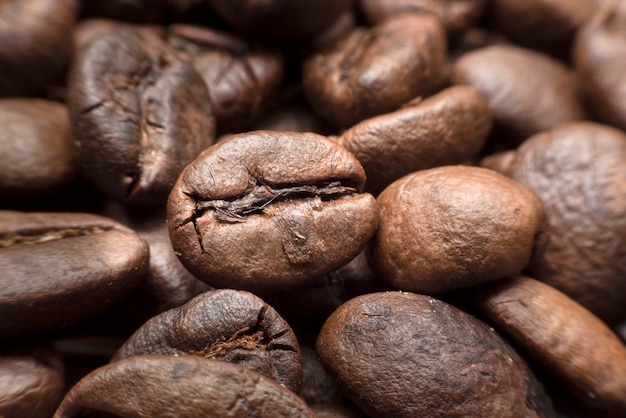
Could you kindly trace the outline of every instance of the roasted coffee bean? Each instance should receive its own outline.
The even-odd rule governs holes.
[[[353,401],[371,417],[478,417],[487,416],[510,417],[554,417],[553,408],[542,387],[521,357],[497,334],[483,323],[453,306],[427,296],[401,292],[387,292],[364,295],[350,300],[333,313],[321,329],[316,345],[316,350],[324,366],[336,380],[342,392]]]
[[[43,352],[41,356],[34,352],[33,355],[0,355],[0,415],[4,418],[50,418],[62,399],[64,378],[60,359]]]
[[[239,132],[248,126],[258,115],[267,102],[277,91],[283,81],[283,62],[281,54],[275,50],[250,43],[222,32],[197,26],[177,24],[169,27],[169,43],[190,55],[194,67],[203,79],[207,87],[213,112],[219,131],[224,133]]]
[[[76,0],[5,0],[0,3],[0,96],[27,96],[44,94],[46,86],[62,83],[72,54],[72,30],[76,16]]]
[[[173,184],[185,165],[195,158],[200,151],[210,145],[214,138],[214,124],[207,90],[199,75],[179,58],[173,49],[156,34],[146,30],[135,30],[128,26],[121,26],[113,32],[107,33],[78,52],[69,82],[70,95],[69,100],[77,162],[87,178],[109,196],[135,204],[163,204]]]
[[[230,0],[226,2],[221,0],[208,0],[209,3],[222,18],[239,31],[259,38],[291,43],[311,40],[329,26],[345,11],[350,7],[351,0],[269,0],[260,2],[255,0]]]
[[[148,23],[164,23],[179,19],[189,15],[199,9],[204,0],[81,0],[82,14],[89,17],[104,17],[126,21]]]
[[[194,356],[175,357],[171,356],[152,355],[127,358],[97,369],[83,379],[68,393],[55,414],[54,418],[75,418],[89,416],[216,418],[254,417],[258,418],[281,417],[314,417],[313,413],[299,397],[278,383],[240,365]]]
[[[298,342],[291,328],[278,314],[275,310],[256,296],[248,292],[225,289],[206,292],[192,299],[181,307],[172,309],[155,316],[142,326],[127,340],[113,357],[113,361],[132,356],[150,354],[181,355],[195,355],[240,364],[265,376],[275,380],[284,386],[297,393],[302,382],[302,359]]]
[[[623,242],[626,231],[626,134],[616,129],[589,122],[580,122],[562,125],[550,131],[535,135],[519,147],[510,168],[511,177],[532,190],[542,200],[551,231],[545,251],[538,257],[529,270],[528,274],[559,289],[609,323],[626,319],[626,305],[623,298],[626,293],[626,247]]]
[[[476,156],[485,143],[492,124],[491,110],[485,98],[472,88],[467,86],[454,86],[424,100],[419,99],[394,112],[364,120],[342,134],[337,141],[355,156],[363,166],[367,176],[366,189],[377,195],[388,185],[399,178],[412,172],[444,165],[463,163]]]
[[[433,14],[441,20],[446,31],[451,38],[455,38],[478,20],[481,16],[489,0],[404,0],[400,1],[396,0],[357,0],[357,6],[369,23],[373,24],[377,24],[393,16],[408,12]]]
[[[574,72],[558,61],[546,55],[512,45],[495,45],[469,52],[461,57],[455,64],[452,73],[452,83],[470,85],[484,95],[492,108],[494,120],[493,139],[508,148],[513,148],[533,134],[550,129],[562,123],[585,119],[586,115],[583,109],[578,86]]]
[[[317,113],[336,125],[348,127],[366,118],[393,111],[418,96],[430,94],[439,88],[441,71],[444,65],[447,50],[445,33],[438,19],[429,15],[407,14],[392,18],[370,29],[358,28],[342,39],[317,53],[312,54],[304,63],[302,73],[303,87],[308,99]]]
[[[365,180],[363,169],[351,154],[325,137],[311,133],[256,131],[243,134],[233,135],[208,148],[183,171],[168,199],[168,224],[173,247],[183,263],[195,276],[212,286],[236,288],[265,293],[314,283],[317,278],[350,261],[363,249],[376,230],[378,215],[375,199],[369,194],[361,193]]]
[[[622,1],[605,1],[606,6],[578,32],[573,52],[573,58],[577,72],[581,80],[581,85],[592,112],[597,119],[613,125],[623,130],[626,130],[626,106],[622,98],[626,93],[626,75],[620,70],[626,57],[626,45],[623,41],[626,37],[626,3]]]
[[[459,166],[444,166],[410,174],[394,182],[379,195],[380,225],[372,246],[372,258],[380,278],[396,288],[415,292],[440,293],[470,286],[520,272],[527,266],[545,238],[542,232],[545,225],[541,202],[530,190],[502,175],[483,168]]]
[[[76,171],[72,156],[69,118],[66,105],[39,99],[0,99],[0,176],[0,199],[12,199],[18,197],[37,197],[49,195],[53,192],[69,185],[76,175]]]
[[[148,246],[137,234],[112,220],[91,214],[69,213],[24,213],[9,211],[0,211],[0,275],[2,282],[0,293],[0,337],[10,336],[59,327],[88,317],[104,310],[123,298],[144,275],[148,262]]]
[[[478,292],[478,306],[503,333],[509,335],[522,347],[562,382],[578,394],[579,398],[597,409],[600,417],[622,417],[626,415],[626,346],[600,319],[564,294],[548,285],[526,277],[518,277],[513,279],[500,281],[481,288]]]

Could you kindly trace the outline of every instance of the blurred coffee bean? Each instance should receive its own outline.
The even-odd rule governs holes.
[[[297,394],[302,382],[302,359],[298,342],[290,327],[275,310],[250,292],[222,289],[203,293],[181,306],[162,313],[152,318],[142,326],[124,343],[113,357],[112,361],[139,355],[158,354],[179,356],[192,355],[240,364],[278,382]]]
[[[375,232],[378,220],[376,203],[372,195],[361,193],[365,180],[363,169],[351,154],[325,137],[311,133],[256,131],[230,136],[207,149],[183,171],[168,199],[168,224],[173,247],[184,265],[197,277],[212,286],[236,288],[263,293],[313,284],[318,277],[348,262],[362,250]]]
[[[213,113],[216,119],[218,131],[224,133],[241,131],[254,121],[267,102],[277,91],[283,80],[283,60],[279,52],[258,44],[250,43],[222,32],[196,26],[178,24],[169,26],[168,42],[176,48],[188,54],[195,69],[203,79],[207,87]]]
[[[430,94],[438,89],[441,81],[440,73],[444,65],[447,51],[445,31],[436,17],[428,15],[408,14],[392,18],[370,29],[358,28],[342,39],[307,58],[302,69],[303,88],[309,101],[318,114],[336,125],[348,127],[366,118],[398,109],[405,103],[418,96]]]
[[[149,23],[165,23],[186,17],[200,9],[205,0],[80,0],[82,15],[89,17],[102,17],[125,21]]]
[[[364,120],[342,134],[337,141],[355,156],[363,166],[367,176],[366,189],[376,195],[392,182],[405,175],[415,171],[451,164],[460,164],[476,156],[485,143],[492,124],[491,110],[485,98],[472,88],[465,86],[455,86],[444,90],[437,94],[426,99],[410,102],[401,109],[391,113]]]
[[[0,3],[0,96],[30,96],[43,94],[46,87],[56,84],[63,84],[72,54],[72,30],[76,17],[76,0],[5,0]]]
[[[79,166],[87,178],[109,196],[133,204],[163,204],[178,175],[186,165],[214,141],[214,122],[205,85],[199,75],[178,57],[174,50],[155,33],[145,30],[134,30],[129,26],[121,26],[113,32],[107,33],[78,52],[69,82],[70,95],[69,102],[74,134],[74,146]]]
[[[276,417],[313,418],[314,414],[299,397],[280,384],[240,365],[194,356],[175,357],[171,356],[152,355],[127,358],[97,369],[79,382],[66,396],[55,414],[55,418],[66,418],[89,415],[171,417],[200,418],[224,418],[247,417],[265,418]]]
[[[0,276],[3,284],[0,293],[0,337],[11,336],[56,328],[75,322],[103,311],[123,298],[144,275],[148,264],[148,245],[131,230],[109,219],[90,214],[70,213],[24,213],[0,210]]]
[[[474,417],[487,416],[510,417],[555,417],[553,408],[542,387],[524,361],[501,337],[479,320],[452,306],[431,297],[403,292],[385,292],[360,296],[347,302],[331,315],[320,332],[316,345],[316,350],[324,366],[336,380],[342,392],[366,412],[369,417]]]
[[[444,293],[520,272],[530,263],[532,255],[540,251],[544,238],[543,229],[545,225],[541,202],[531,191],[510,179],[491,170],[476,167],[444,166],[410,174],[394,182],[379,195],[380,221],[378,232],[372,243],[372,258],[379,277],[390,285],[402,290],[431,293]]]
[[[626,318],[626,305],[623,298],[626,293],[626,247],[623,242],[626,231],[626,134],[616,129],[589,122],[563,124],[553,130],[535,135],[519,147],[510,168],[511,177],[532,190],[542,200],[551,232],[544,252],[540,254],[529,270],[530,275],[553,286],[568,295],[607,322],[612,323]]]
[[[458,59],[453,68],[452,81],[456,84],[468,84],[485,96],[493,111],[494,125],[491,137],[501,145],[512,149],[533,134],[550,129],[562,123],[585,119],[586,115],[583,109],[577,82],[573,71],[549,56],[511,45],[496,45],[469,52]]]
[[[69,117],[67,107],[61,104],[39,99],[0,99],[0,199],[7,200],[23,197],[38,197],[47,196],[69,185],[77,176],[72,154]]]

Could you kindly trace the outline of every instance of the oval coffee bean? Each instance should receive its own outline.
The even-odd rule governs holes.
[[[113,361],[132,356],[149,354],[180,355],[193,354],[224,361],[238,363],[279,382],[284,386],[297,393],[302,382],[302,359],[298,342],[295,335],[288,324],[281,318],[275,310],[252,293],[227,289],[206,292],[192,299],[185,304],[157,315],[144,324],[122,345],[114,356]]]
[[[371,417],[487,417],[554,417],[554,412],[550,401],[527,365],[505,341],[479,320],[450,305],[427,296],[401,292],[385,292],[359,296],[347,302],[331,315],[320,331],[316,346],[317,352],[324,366],[337,381],[342,392],[353,401]]]
[[[240,365],[194,356],[177,357],[156,355],[133,357],[118,361],[97,369],[85,377],[72,388],[56,411],[54,418],[76,418],[97,414],[108,416],[141,417],[214,418],[236,418],[240,417],[261,418],[287,417],[300,418],[313,418],[314,414],[302,399],[276,382]]]
[[[72,155],[69,115],[66,106],[54,102],[38,99],[1,99],[0,104],[0,173],[0,199],[10,199],[18,197],[38,197],[49,194],[70,184],[77,175]]]
[[[557,60],[537,52],[511,45],[494,45],[469,52],[461,56],[454,65],[452,72],[452,80],[454,84],[465,84],[474,87],[486,98],[492,108],[494,119],[494,128],[491,136],[497,141],[509,147],[514,147],[533,134],[549,129],[566,122],[586,119],[579,95],[579,89],[574,72]]]
[[[380,225],[372,247],[373,260],[381,279],[398,289],[428,293],[446,292],[518,273],[528,265],[542,235],[544,217],[541,202],[529,189],[494,171],[477,167],[443,166],[410,174],[394,182],[379,195]]]
[[[10,336],[54,328],[83,319],[103,311],[120,300],[135,286],[145,273],[148,263],[148,246],[136,233],[112,220],[91,214],[71,213],[25,213],[0,210],[0,276],[2,284],[0,291],[0,336]]]
[[[576,392],[580,398],[597,409],[605,417],[622,417],[626,415],[626,347],[607,325],[586,309],[559,291],[541,282],[525,277],[518,277],[490,284],[478,290],[478,306],[502,332],[510,336],[528,353],[537,360],[564,384]]]
[[[405,103],[419,96],[431,93],[438,88],[447,50],[446,36],[439,20],[431,15],[407,14],[392,18],[370,29],[358,28],[318,53],[312,54],[304,63],[302,73],[304,91],[315,111],[332,123],[346,128],[366,118],[396,110]]]
[[[626,129],[626,105],[623,100],[626,90],[626,76],[620,69],[626,57],[626,47],[625,43],[626,35],[626,4],[622,1],[606,1],[605,7],[599,12],[578,32],[575,42],[573,53],[573,58],[577,72],[580,77],[583,91],[595,117],[624,130]]]
[[[108,196],[134,204],[163,204],[181,170],[214,140],[214,124],[208,94],[200,76],[177,56],[174,50],[159,37],[157,31],[135,30],[129,26],[118,26],[115,31],[108,32],[78,51],[69,81],[69,102],[74,134],[74,143],[78,163],[87,178]]]
[[[311,284],[320,276],[350,261],[363,249],[376,230],[378,215],[375,199],[369,194],[361,193],[365,179],[362,167],[349,152],[325,137],[311,133],[256,131],[229,137],[208,148],[183,171],[168,199],[168,224],[174,250],[179,254],[184,265],[197,277],[212,286],[236,288],[258,292],[266,292]]]
[[[626,318],[626,305],[623,298],[626,293],[626,247],[623,240],[626,235],[626,136],[622,131],[602,125],[589,122],[579,122],[562,125],[550,131],[534,135],[519,147],[510,166],[511,177],[533,191],[542,200],[550,229],[545,251],[539,254],[528,272],[531,276],[560,290],[610,324]]]
[[[394,112],[364,120],[343,133],[337,141],[355,156],[363,166],[367,176],[366,189],[377,195],[387,186],[398,178],[415,171],[451,164],[460,164],[476,156],[485,143],[492,124],[491,110],[485,98],[472,88],[467,86],[454,86],[426,99],[411,103]]]

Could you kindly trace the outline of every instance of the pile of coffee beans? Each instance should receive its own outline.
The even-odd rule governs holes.
[[[321,418],[396,417],[622,418],[626,411],[626,0],[0,0],[0,418],[174,417],[317,417]]]

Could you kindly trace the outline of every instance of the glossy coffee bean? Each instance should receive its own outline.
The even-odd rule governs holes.
[[[203,293],[180,307],[169,310],[154,317],[142,326],[124,343],[113,357],[113,361],[136,355],[159,354],[180,356],[185,355],[197,355],[208,358],[240,364],[265,376],[274,379],[282,385],[297,393],[302,382],[302,359],[298,342],[291,328],[278,314],[275,310],[252,293],[227,289],[221,289]]]
[[[54,418],[76,418],[92,414],[108,416],[149,417],[214,418],[254,417],[259,418],[279,417],[314,418],[313,413],[299,397],[278,383],[240,365],[194,356],[175,357],[171,356],[152,355],[127,358],[97,369],[84,378],[68,393],[55,414]]]
[[[195,158],[199,152],[213,142],[214,126],[208,94],[200,76],[177,56],[174,50],[159,37],[158,32],[135,30],[129,26],[120,26],[114,31],[108,32],[78,52],[69,82],[69,102],[77,161],[85,176],[108,196],[134,204],[163,204],[173,184],[185,165]]]
[[[550,227],[546,248],[529,270],[530,275],[559,289],[609,323],[613,323],[626,318],[626,306],[623,302],[623,296],[626,292],[626,248],[623,244],[626,231],[626,137],[622,131],[606,126],[588,122],[578,122],[564,125],[532,137],[519,147],[511,164],[510,174],[513,179],[531,189],[542,200]]]
[[[196,277],[215,287],[228,287],[261,292],[302,286],[314,282],[316,278],[348,262],[362,250],[375,231],[378,220],[376,203],[372,195],[361,193],[365,179],[363,169],[351,154],[325,137],[311,133],[255,131],[226,138],[206,150],[184,170],[173,189],[168,201],[168,224],[173,247],[183,263]]]
[[[62,83],[72,55],[72,30],[76,17],[76,0],[3,0],[0,5],[0,96],[27,96],[43,94],[46,87]]]
[[[478,90],[488,100],[493,112],[494,122],[493,139],[512,149],[533,134],[550,129],[562,123],[585,119],[586,115],[583,108],[577,81],[573,71],[555,59],[543,54],[513,45],[495,45],[475,50],[463,55],[455,63],[452,72],[452,81],[456,84],[467,84]]]
[[[364,120],[342,134],[337,141],[355,156],[363,166],[367,175],[366,190],[378,195],[389,184],[403,176],[412,172],[444,165],[463,163],[476,156],[485,143],[492,124],[491,110],[485,98],[474,89],[467,86],[454,86],[424,100],[411,102],[394,112]]]
[[[42,195],[48,195],[69,185],[76,176],[76,171],[72,154],[69,115],[66,106],[54,102],[38,99],[1,99],[0,104],[0,173],[0,199],[10,199],[22,197],[38,197]]]
[[[348,127],[366,118],[396,110],[405,103],[419,96],[428,94],[438,89],[447,51],[445,33],[438,19],[429,15],[405,14],[388,20],[370,29],[358,28],[337,42],[307,58],[303,66],[302,75],[304,90],[308,99],[317,113],[336,125]]]
[[[148,246],[137,234],[112,220],[91,214],[69,213],[25,213],[9,211],[0,211],[0,275],[3,284],[0,293],[0,337],[17,335],[55,328],[78,321],[103,311],[123,298],[143,276],[148,264]]]
[[[168,42],[178,49],[187,53],[192,64],[207,86],[213,114],[216,119],[218,130],[223,133],[238,132],[242,130],[255,120],[263,108],[277,91],[283,80],[283,57],[278,51],[245,41],[223,32],[197,26],[177,24],[169,27]]]
[[[360,296],[347,302],[334,312],[321,329],[316,345],[316,350],[324,366],[336,380],[342,392],[366,412],[369,417],[414,417],[419,416],[442,417],[494,416],[505,417],[551,417],[555,416],[549,399],[525,362],[501,337],[479,320],[452,306],[431,297],[403,292],[385,292]]]
[[[380,226],[372,246],[372,258],[381,279],[398,289],[418,292],[441,293],[470,286],[520,272],[527,266],[543,240],[544,216],[541,201],[530,190],[500,174],[483,168],[463,166],[443,166],[410,174],[394,182],[379,195]]]

